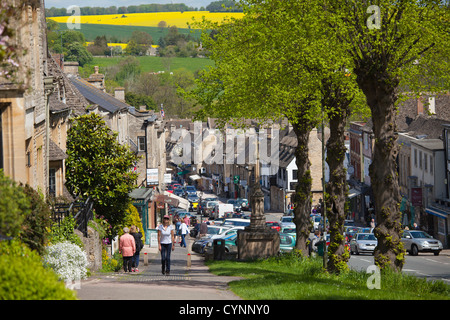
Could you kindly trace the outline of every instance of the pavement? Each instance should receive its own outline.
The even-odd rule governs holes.
[[[194,238],[187,236],[187,248],[181,247],[178,243],[171,255],[171,271],[169,276],[161,274],[160,254],[157,248],[150,248],[147,244],[140,254],[139,272],[128,273],[120,272],[104,273],[96,272],[86,280],[82,280],[76,295],[81,300],[242,300],[230,291],[228,285],[229,281],[240,280],[238,277],[217,276],[209,272],[209,268],[205,266],[203,256],[189,251]],[[148,264],[143,263],[148,259]]]

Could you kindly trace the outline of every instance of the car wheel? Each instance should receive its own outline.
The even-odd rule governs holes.
[[[355,254],[358,255],[359,255],[358,249],[359,248],[355,247]]]
[[[418,247],[416,245],[412,245],[411,248],[411,255],[416,256],[418,255]]]
[[[438,256],[440,253],[440,251],[438,251],[433,253],[435,254],[433,255]]]

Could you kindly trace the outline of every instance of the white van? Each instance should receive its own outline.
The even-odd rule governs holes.
[[[227,216],[227,214],[232,214],[234,213],[234,209],[232,204],[228,204],[218,203],[220,204],[216,204],[212,217],[215,219],[220,218]]]

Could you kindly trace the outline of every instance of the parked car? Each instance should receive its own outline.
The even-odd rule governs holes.
[[[279,232],[281,228],[280,224],[278,222],[274,221],[268,221],[267,220],[266,225]]]
[[[177,196],[182,197],[184,194],[184,188],[180,187],[179,188],[175,188],[173,192],[173,194],[175,194]]]
[[[188,195],[187,198],[190,204],[189,210],[191,211],[195,211],[196,210],[198,205],[199,199],[197,195]]]
[[[368,227],[363,227],[365,228],[361,228],[360,231],[362,233],[373,233],[374,228]]]
[[[354,236],[356,234],[362,231],[360,227],[358,227],[349,226],[345,228],[345,234],[347,238],[348,241],[350,242]]]
[[[239,213],[243,210],[242,209],[240,203],[238,203],[238,201],[234,199],[231,199],[227,201],[228,204],[232,204],[234,209],[234,212]]]
[[[352,254],[369,253],[373,255],[374,253],[375,248],[377,245],[377,240],[374,234],[372,233],[357,233],[352,239],[350,242],[350,253]]]
[[[295,247],[296,241],[294,237],[292,235],[284,233],[281,233],[279,234],[280,238],[280,252],[290,252]]]
[[[166,191],[170,193],[173,193],[174,190],[172,186],[168,185],[170,186],[167,186],[167,190]]]
[[[249,211],[250,207],[249,209],[249,204],[248,199],[243,198],[239,198],[237,199],[236,200],[239,205],[240,205],[242,210]]]
[[[204,251],[212,254],[214,249],[214,240],[216,240],[220,239],[225,240],[225,252],[237,252],[237,246],[236,242],[237,238],[237,233],[233,233],[235,234],[230,234],[222,238],[210,239],[205,243],[205,246]]]
[[[281,228],[286,227],[294,227],[295,229],[295,225],[293,221],[294,216],[282,216],[280,220],[280,224]]]
[[[424,231],[416,230],[405,230],[402,235],[402,239],[401,240],[404,245],[406,251],[410,254],[415,256],[420,252],[433,252],[437,256],[443,248],[441,241],[435,239]]]
[[[220,234],[229,229],[228,227],[212,225],[208,225],[207,230],[207,235],[203,237],[194,241],[191,247],[192,251],[199,253],[204,253],[204,249],[207,243],[211,238],[212,236]]]
[[[345,220],[344,223],[344,227],[351,226],[355,226],[355,224],[354,220]]]
[[[185,194],[186,196],[193,195],[197,196],[197,191],[195,187],[196,186],[189,185],[185,187]]]
[[[227,219],[229,218],[225,219],[223,225],[226,226],[232,227],[237,226],[241,226],[243,227],[248,226],[250,225],[250,221],[249,219],[233,218]]]
[[[295,240],[296,236],[296,228],[294,227],[283,227],[280,229],[280,233],[292,235],[294,238]]]
[[[205,250],[206,245],[210,240],[210,238],[208,237],[203,237],[205,238],[198,239],[194,241],[191,247],[191,250],[194,252],[203,254]]]
[[[232,227],[228,228],[230,229],[225,229],[225,230],[218,234],[213,235],[209,238],[214,239],[224,238],[237,233],[240,230],[244,230],[245,227],[243,226],[236,226]]]

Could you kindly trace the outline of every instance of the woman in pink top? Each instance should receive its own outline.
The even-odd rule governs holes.
[[[129,228],[125,227],[123,230],[125,234],[121,236],[119,242],[119,253],[121,253],[123,257],[123,262],[124,272],[132,272],[132,257],[134,256],[136,249],[135,240],[133,236],[129,234]]]

